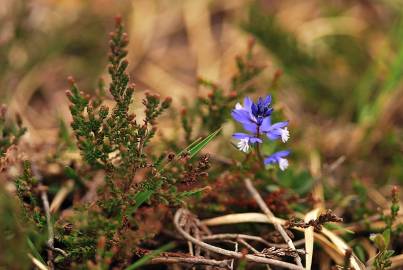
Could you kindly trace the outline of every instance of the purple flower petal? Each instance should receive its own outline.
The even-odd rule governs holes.
[[[249,97],[245,97],[244,102],[244,109],[248,111],[249,112],[251,112],[251,107],[253,103],[253,102]]]
[[[258,133],[257,132],[258,126],[257,124],[252,122],[247,122],[249,123],[242,123],[243,127],[245,130],[250,132],[254,134]]]
[[[269,106],[271,103],[272,99],[271,95],[270,95],[266,96],[266,97],[264,101],[264,105],[266,106]]]
[[[233,138],[241,140],[239,139],[246,139],[246,138],[248,139],[250,143],[254,144],[255,143],[262,143],[262,141],[261,139],[249,134],[243,133],[234,133],[232,136]]]
[[[271,117],[269,116],[270,117],[265,117],[262,122],[260,127],[260,131],[263,132],[263,133],[271,128]]]
[[[242,109],[240,110],[234,109],[231,114],[233,118],[237,121],[241,123],[246,123],[253,122],[250,119],[250,115],[247,111]]]
[[[283,141],[283,142],[287,141],[289,137],[289,133],[288,130],[284,129],[288,124],[288,121],[283,121],[285,122],[279,122],[272,125],[271,126],[266,123],[267,124],[262,125],[260,129],[262,133],[265,133],[267,137],[271,140],[276,140],[281,138]]]
[[[285,170],[288,166],[288,161],[285,157],[289,155],[291,151],[287,150],[282,150],[284,151],[279,151],[269,156],[264,159],[264,163],[265,165],[274,164],[278,163],[281,170]]]
[[[255,137],[251,137],[249,140],[252,144],[257,143],[262,143],[263,141],[259,138]]]

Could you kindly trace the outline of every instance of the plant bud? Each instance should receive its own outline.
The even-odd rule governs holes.
[[[115,23],[116,27],[122,26],[121,25],[122,21],[122,17],[119,15],[115,17]]]
[[[168,108],[171,104],[172,102],[172,98],[170,97],[166,97],[164,101],[163,101],[161,105],[164,109]]]
[[[232,98],[236,98],[237,96],[237,92],[236,91],[232,91],[229,93],[229,97]]]
[[[70,84],[73,85],[75,82],[74,78],[72,76],[68,76],[67,79]]]

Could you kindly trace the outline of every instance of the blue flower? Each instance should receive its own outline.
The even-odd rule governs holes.
[[[245,97],[243,106],[239,103],[236,104],[235,108],[232,112],[232,117],[237,121],[243,125],[244,129],[254,134],[259,133],[260,126],[264,125],[266,120],[271,114],[273,110],[270,106],[271,101],[271,97],[269,94],[265,99],[259,98],[258,102],[254,103],[249,97]]]
[[[265,135],[270,140],[276,140],[280,139],[284,143],[289,139],[290,135],[287,127],[289,121],[285,121],[272,124],[271,119],[272,110],[271,105],[272,97],[269,95],[264,98],[259,98],[255,103],[248,97],[245,98],[243,104],[237,103],[231,114],[236,121],[243,125],[243,128],[251,134],[243,133],[237,133],[233,134],[233,138],[239,140],[237,144],[238,149],[244,152],[248,152],[251,146],[260,143],[264,143],[260,136]],[[288,162],[285,157],[289,155],[290,151],[280,151],[268,156],[264,160],[264,164],[278,164],[281,170],[285,170],[288,166]]]
[[[273,110],[270,106],[271,101],[271,97],[269,94],[265,99],[259,98],[257,103],[253,103],[251,107],[251,109],[252,113],[260,124],[262,123],[263,119],[271,115],[271,114]]]
[[[280,169],[283,171],[287,168],[289,164],[287,159],[284,157],[287,157],[290,153],[290,151],[288,150],[282,150],[284,151],[279,151],[269,156],[268,156],[264,159],[264,163],[265,165],[274,164],[278,164]]]
[[[244,152],[248,152],[249,149],[251,144],[260,143],[262,143],[262,140],[259,138],[253,136],[253,135],[242,133],[236,133],[232,135],[233,137],[234,138],[239,140],[239,142],[237,144],[238,149]]]
[[[284,143],[290,138],[290,134],[287,128],[288,121],[271,124],[271,115],[273,110],[270,106],[271,102],[271,96],[269,95],[265,98],[259,98],[255,104],[249,97],[245,97],[243,106],[239,103],[236,104],[235,108],[232,112],[232,117],[237,121],[243,125],[244,129],[248,131],[257,136],[260,134],[265,134],[271,140],[281,139]]]

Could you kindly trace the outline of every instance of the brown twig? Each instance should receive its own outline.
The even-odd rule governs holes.
[[[238,241],[250,250],[255,254],[257,254],[257,255],[261,253],[257,250],[243,239],[241,238],[239,238]],[[271,270],[271,267],[268,265],[266,265],[266,269],[269,270]]]
[[[248,190],[259,206],[269,219],[273,221],[273,225],[283,238],[287,244],[291,249],[296,250],[295,246],[291,239],[286,232],[282,226],[276,222],[275,221],[275,217],[274,215],[265,203],[260,195],[253,185],[250,179],[245,179],[244,182]],[[295,261],[298,266],[303,267],[302,264],[301,259],[299,255],[297,255],[294,259],[296,260]]]
[[[59,248],[51,247],[48,246],[47,248],[52,250],[53,251],[57,252],[61,254],[66,257],[68,256],[67,252]]]
[[[162,256],[160,257],[156,257],[151,259],[148,263],[151,264],[189,264],[194,266],[195,265],[203,265],[214,266],[223,268],[230,269],[230,260],[222,260],[220,261],[211,259],[207,259],[203,257],[168,257]]]
[[[183,223],[183,218],[185,217],[189,218],[190,214],[187,210],[183,209],[179,209],[176,213],[174,217],[174,224],[179,233],[186,239],[190,241],[196,245],[198,245],[203,249],[226,256],[233,258],[241,259],[245,259],[252,262],[263,264],[276,265],[274,266],[282,267],[288,269],[298,270],[302,270],[305,268],[293,264],[273,259],[258,256],[249,254],[245,254],[238,252],[231,251],[218,247],[208,244],[200,240],[198,240],[189,234],[184,230],[180,224]]]
[[[305,229],[311,227],[311,226],[314,228],[315,232],[320,232],[322,229],[322,225],[329,222],[341,222],[344,220],[343,219],[339,217],[332,212],[333,211],[329,209],[324,213],[320,214],[316,219],[312,219],[307,222],[298,218],[294,217],[290,218],[285,225],[286,228],[300,227]]]
[[[262,237],[243,234],[213,234],[215,235],[204,236],[200,239],[207,241],[214,240],[235,239],[239,239],[250,240],[254,241],[259,242],[269,247],[284,248],[288,247],[288,245],[284,244],[271,243],[262,238]],[[305,242],[304,238],[300,240],[294,242],[295,247],[296,246],[303,245]]]

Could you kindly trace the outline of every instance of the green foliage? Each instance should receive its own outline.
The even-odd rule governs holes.
[[[95,168],[102,168],[112,174],[132,178],[137,169],[147,164],[144,153],[144,148],[155,134],[156,129],[152,125],[156,119],[164,110],[168,108],[171,102],[169,98],[161,102],[159,96],[147,94],[143,102],[146,116],[143,123],[137,123],[134,114],[129,113],[129,107],[132,102],[134,86],[129,84],[129,77],[126,71],[128,63],[124,58],[127,53],[126,48],[128,41],[127,34],[123,32],[123,25],[117,20],[115,32],[111,34],[109,61],[110,65],[108,69],[111,79],[109,91],[116,103],[110,114],[107,106],[101,106],[101,100],[91,100],[83,95],[72,80],[71,88],[68,95],[72,103],[71,110],[73,118],[72,126],[78,141],[79,148],[86,162]]]
[[[0,241],[0,249],[2,254],[0,256],[0,269],[25,269],[29,266],[28,257],[25,255],[28,251],[28,246],[26,241],[27,233],[27,226],[22,226],[20,221],[22,215],[17,203],[3,188],[0,188],[0,214],[1,218],[0,227],[1,234]]]
[[[109,73],[111,80],[108,88],[109,94],[113,97],[114,105],[111,110],[102,103],[105,96],[103,80],[99,85],[98,94],[92,98],[80,91],[74,80],[70,79],[71,86],[67,93],[71,103],[70,110],[73,117],[72,128],[82,157],[90,173],[100,170],[105,172],[104,183],[98,189],[97,201],[91,206],[83,205],[75,209],[75,214],[63,223],[57,224],[56,237],[60,244],[69,254],[68,258],[58,257],[58,264],[64,267],[73,262],[84,262],[89,260],[94,267],[105,264],[96,254],[101,250],[97,246],[103,238],[102,254],[110,254],[108,258],[124,264],[128,262],[137,245],[152,235],[152,228],[144,228],[142,223],[148,221],[136,219],[137,212],[147,202],[149,207],[157,207],[158,203],[175,204],[183,204],[186,198],[200,194],[204,189],[189,190],[183,187],[206,176],[209,165],[208,157],[202,155],[199,160],[191,159],[198,153],[218,134],[218,130],[192,144],[179,154],[161,155],[157,159],[152,153],[151,139],[156,135],[157,120],[171,104],[171,98],[162,99],[157,95],[146,93],[143,103],[145,119],[139,121],[130,110],[133,100],[134,86],[129,84],[129,77],[126,70],[129,62],[125,59],[128,38],[123,29],[121,19],[117,17],[115,31],[110,34]],[[76,182],[80,188],[85,189],[86,185],[81,176],[81,172],[70,167],[65,167],[65,174]]]
[[[59,123],[59,130],[58,139],[59,143],[60,143],[58,147],[58,151],[61,152],[64,150],[75,150],[75,144],[70,135],[70,132],[68,126],[64,120],[60,118]]]
[[[37,225],[39,229],[43,229],[46,225],[46,219],[41,211],[41,205],[38,199],[38,193],[39,181],[33,175],[30,161],[23,161],[23,174],[15,179],[15,183],[17,191],[17,195],[22,203],[25,210],[25,215],[27,219],[32,221],[33,223]]]
[[[297,82],[299,86],[303,87],[307,96],[307,100],[316,96],[320,93],[321,97],[336,103],[341,96],[334,93],[328,80],[324,78],[326,67],[316,58],[302,50],[300,45],[297,40],[292,34],[285,31],[279,24],[273,16],[265,14],[261,8],[254,4],[250,9],[249,20],[244,26],[245,30],[254,35],[276,58],[279,62],[286,75],[288,75]],[[311,102],[310,102],[310,107],[323,105]]]
[[[26,130],[22,125],[20,118],[18,116],[16,122],[11,122],[6,121],[6,114],[7,110],[4,104],[0,107],[0,158],[4,157],[5,154],[9,147],[18,143],[19,138],[24,134]]]
[[[147,94],[143,102],[145,109],[145,118],[141,124],[136,119],[135,115],[129,112],[129,108],[132,102],[134,89],[133,85],[129,85],[129,77],[126,71],[129,62],[124,59],[127,53],[126,48],[128,41],[127,35],[123,30],[120,19],[117,19],[115,32],[111,34],[109,59],[110,65],[108,69],[111,79],[109,91],[116,103],[110,113],[107,107],[102,105],[102,99],[91,99],[79,91],[76,84],[71,80],[72,84],[68,95],[72,104],[70,108],[73,118],[72,127],[78,142],[78,146],[85,161],[94,169],[102,168],[107,172],[106,183],[110,188],[112,199],[102,202],[102,207],[109,209],[117,207],[120,201],[124,201],[131,205],[135,203],[134,197],[127,196],[127,191],[132,188],[137,189],[133,184],[133,178],[140,169],[153,166],[145,152],[146,147],[156,132],[155,122],[162,112],[169,107],[171,102],[170,97],[162,101],[157,95]],[[149,178],[155,178],[157,173],[153,169]],[[103,91],[103,85],[100,85],[100,91]]]
[[[249,20],[243,24],[243,28],[250,33],[273,55],[291,83],[299,88],[307,106],[311,110],[334,116],[341,114],[361,124],[373,125],[381,114],[386,97],[396,90],[401,82],[403,67],[401,30],[402,21],[400,13],[385,35],[392,41],[392,52],[371,57],[371,47],[367,40],[367,36],[363,35],[358,37],[351,35],[346,31],[342,33],[337,32],[317,37],[310,45],[305,44],[297,34],[287,30],[282,26],[277,17],[261,5],[254,3],[251,7],[249,13]],[[336,14],[320,17],[328,21],[329,25],[343,17]],[[387,71],[382,70],[384,62],[388,63]],[[338,65],[342,67],[346,72],[337,72]],[[319,96],[322,102],[316,101]]]
[[[358,180],[356,178],[353,182],[353,189],[356,195],[356,199],[355,203],[358,205],[354,208],[353,216],[354,220],[362,220],[373,212],[368,206],[368,196],[366,187]]]
[[[393,238],[393,234],[400,232],[398,231],[394,232],[393,226],[399,211],[400,206],[399,205],[399,196],[397,187],[395,186],[392,190],[392,204],[390,208],[390,215],[385,215],[383,218],[386,224],[386,226],[382,233],[374,234],[370,237],[379,251],[374,260],[373,265],[376,270],[381,270],[388,269],[392,264],[390,258],[394,255],[395,251],[390,249],[391,243],[391,239]]]
[[[78,210],[80,214],[73,217],[72,223],[60,224],[56,238],[65,249],[68,250],[69,260],[78,261],[94,258],[95,253],[98,240],[100,236],[104,236],[108,239],[112,239],[114,233],[119,226],[118,222],[107,218],[92,211],[82,211]],[[62,262],[64,258],[60,258],[60,262]],[[74,228],[70,228],[73,226],[78,226]],[[110,249],[110,243],[108,243],[109,247]]]
[[[280,187],[288,188],[294,191],[300,195],[306,194],[309,190],[310,192],[314,182],[312,176],[306,171],[296,172],[291,168],[282,173],[281,171],[281,180],[279,183]],[[279,173],[278,177],[280,177],[280,171]]]

